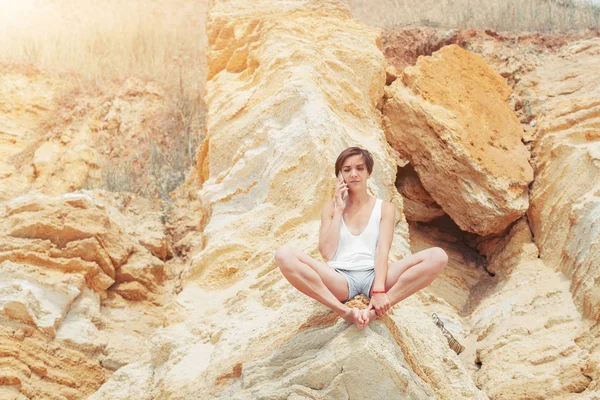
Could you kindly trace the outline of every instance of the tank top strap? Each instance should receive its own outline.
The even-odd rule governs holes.
[[[377,232],[380,224],[382,208],[382,203],[383,201],[377,197],[376,202],[376,203],[373,210],[372,215],[369,221],[369,225],[373,227]]]

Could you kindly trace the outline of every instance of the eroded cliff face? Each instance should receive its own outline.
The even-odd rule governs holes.
[[[135,361],[149,336],[160,324],[165,292],[170,292],[165,265],[166,258],[170,256],[170,248],[163,231],[160,211],[148,201],[132,195],[118,195],[90,191],[53,196],[29,193],[0,204],[0,268],[2,275],[0,294],[3,357],[2,382],[8,386],[1,393],[8,396],[19,393],[28,398],[81,398],[91,394],[109,377],[112,371]]]
[[[386,33],[382,49],[383,33],[353,19],[344,1],[213,1],[209,10],[206,137],[196,153],[196,164],[183,185],[171,194],[172,203],[98,190],[70,191],[98,182],[103,164],[135,149],[138,138],[169,115],[159,86],[134,80],[104,96],[88,96],[80,107],[65,106],[56,90],[61,85],[38,70],[4,66],[0,78],[0,106],[0,185],[0,308],[1,328],[0,395],[8,398],[175,399],[218,398],[357,398],[462,399],[599,398],[600,369],[596,245],[598,103],[595,99],[600,83],[593,71],[600,57],[598,39],[569,41],[548,47],[546,42],[504,40],[501,36],[470,32]],[[290,286],[278,270],[272,254],[285,242],[319,259],[317,243],[321,205],[331,197],[335,183],[333,164],[340,151],[353,144],[367,148],[375,155],[375,170],[369,184],[370,193],[395,204],[397,216],[391,261],[434,245],[446,249],[450,264],[430,286],[397,306],[362,332]],[[466,349],[458,357],[431,319],[434,311]],[[414,43],[403,59],[393,41]]]

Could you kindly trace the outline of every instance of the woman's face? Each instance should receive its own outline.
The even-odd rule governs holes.
[[[341,171],[345,182],[348,186],[348,191],[354,191],[362,186],[366,187],[366,183],[370,175],[368,172],[366,164],[362,155],[358,154],[347,158],[342,165]]]

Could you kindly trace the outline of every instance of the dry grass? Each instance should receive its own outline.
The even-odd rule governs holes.
[[[525,32],[556,33],[579,32],[591,29],[600,30],[600,7],[584,1],[562,0],[399,0],[349,0],[354,16],[371,25],[386,28],[394,28],[412,25],[424,25],[436,27],[455,28],[494,29],[492,30],[520,33]]]
[[[52,75],[61,77],[64,84],[61,89],[70,95],[68,101],[76,103],[87,94],[105,95],[131,77],[157,82],[165,88],[171,112],[164,117],[177,123],[159,124],[170,131],[162,133],[168,138],[160,142],[148,134],[144,143],[135,144],[138,154],[122,154],[118,161],[112,160],[104,166],[102,188],[115,191],[130,191],[147,196],[157,196],[168,200],[168,192],[180,183],[192,164],[193,152],[203,136],[204,105],[202,101],[205,77],[205,21],[208,0],[18,0],[0,0],[0,62],[34,65]],[[136,170],[131,167],[132,163],[142,166]],[[140,177],[151,177],[151,182]]]
[[[202,89],[205,69],[205,24],[206,0],[153,1],[145,0],[105,0],[101,1],[85,0],[68,1],[54,0],[0,0],[0,54],[3,61],[32,64],[50,72],[75,73],[84,84],[101,86],[110,81],[119,81],[132,76],[154,80],[179,90],[180,82],[187,88]]]

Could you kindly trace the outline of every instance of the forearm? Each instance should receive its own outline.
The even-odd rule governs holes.
[[[339,244],[339,236],[340,228],[342,220],[342,215],[341,211],[335,210],[332,219],[326,231],[323,232],[320,242],[319,249],[324,258],[330,260],[334,256]]]
[[[378,254],[375,261],[375,276],[372,288],[378,291],[385,291],[386,288],[385,285],[388,269],[388,262],[387,257],[384,257]]]

